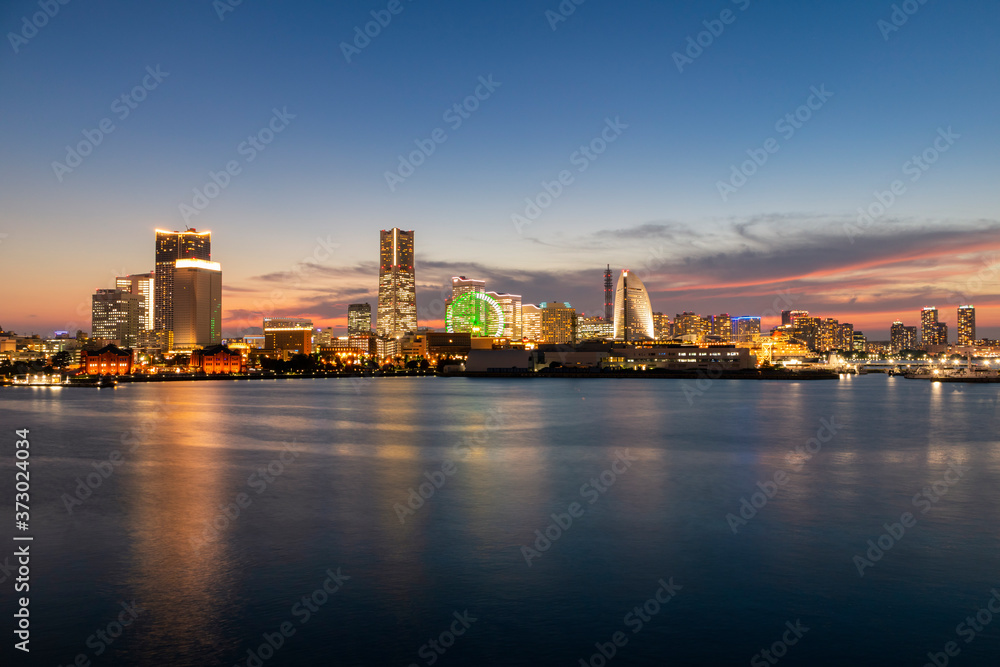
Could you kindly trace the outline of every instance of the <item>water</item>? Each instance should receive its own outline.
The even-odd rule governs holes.
[[[695,665],[768,664],[762,649],[784,665],[921,665],[955,641],[954,665],[995,665],[1000,654],[1000,619],[960,635],[955,628],[1000,590],[1000,445],[997,441],[997,385],[942,385],[876,375],[819,383],[713,381],[701,394],[692,383],[670,380],[501,380],[406,378],[124,385],[114,390],[22,388],[0,390],[3,517],[12,518],[14,429],[30,428],[31,516],[31,664],[69,665],[81,654],[96,665],[443,665],[601,665],[597,644],[613,655],[607,665]],[[907,511],[916,520],[870,567],[854,561]],[[9,575],[0,593],[7,625],[14,606]],[[116,620],[134,599],[136,619],[117,636]],[[737,521],[743,499],[762,506],[744,524]],[[618,470],[610,487],[599,481],[613,466]],[[557,539],[539,544],[536,529]]]

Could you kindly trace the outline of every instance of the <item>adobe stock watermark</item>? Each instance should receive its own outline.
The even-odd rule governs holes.
[[[560,23],[566,22],[571,15],[573,15],[578,7],[586,2],[586,0],[562,0],[554,11],[550,9],[545,11],[545,17],[549,24],[552,31],[556,31]]]
[[[209,180],[200,188],[194,188],[190,205],[182,202],[178,205],[179,213],[187,224],[191,218],[198,215],[231,184],[232,178],[240,174],[243,168],[239,160],[234,159],[227,162],[224,168],[218,172],[209,171]],[[288,112],[287,107],[272,109],[272,116],[263,128],[250,135],[236,147],[236,152],[243,157],[243,163],[249,164],[274,141],[275,137],[286,129],[296,115]]]
[[[956,626],[955,633],[964,640],[965,644],[969,644],[990,625],[995,615],[1000,614],[1000,591],[994,588],[990,590],[991,596],[973,615],[968,616]],[[957,641],[948,641],[943,648],[943,651],[934,653],[927,652],[928,662],[922,667],[946,667],[949,663],[951,658],[958,656],[962,651]]]
[[[622,623],[631,630],[633,635],[641,632],[647,623],[651,622],[676,595],[684,586],[674,583],[672,576],[667,582],[661,578],[656,582],[659,586],[651,597],[641,604],[634,607],[624,615]],[[594,646],[597,651],[587,658],[579,658],[579,667],[603,667],[618,654],[619,650],[628,644],[629,638],[624,631],[619,630],[613,633],[608,642],[596,642]]]
[[[1000,270],[1000,263],[998,263],[996,253],[987,258],[983,259],[984,268],[980,269],[974,278],[967,280],[965,286],[965,292],[949,291],[947,298],[949,305],[959,305],[968,303],[972,300],[970,295],[974,293],[978,294],[983,289],[984,284],[995,279]]]
[[[554,180],[541,182],[542,189],[533,197],[526,198],[524,211],[511,214],[511,220],[518,235],[522,234],[524,226],[532,224],[563,194],[568,187],[575,183],[575,176],[573,171],[566,169],[559,172]],[[576,168],[576,173],[583,173],[602,155],[606,152],[609,146],[618,140],[629,125],[622,122],[617,115],[614,119],[606,118],[604,126],[598,135],[585,144],[582,145],[569,156],[569,163]]]
[[[891,5],[892,11],[888,19],[878,19],[876,26],[880,31],[885,41],[888,42],[891,34],[898,31],[908,22],[909,18],[917,13],[922,6],[926,4],[929,0],[905,0],[901,3]]]
[[[788,620],[785,624],[786,629],[783,633],[781,639],[776,641],[767,649],[762,649],[751,658],[750,663],[752,667],[767,667],[775,664],[788,653],[789,647],[796,645],[810,628],[802,625],[801,619],[797,619],[794,625]]]
[[[401,524],[425,505],[434,495],[458,470],[453,459],[449,458],[442,463],[439,470],[425,472],[424,477],[428,480],[415,487],[411,487],[405,504],[395,503],[393,508]],[[500,429],[503,424],[502,408],[496,407],[488,410],[484,425],[473,435],[467,435],[458,443],[454,447],[456,458],[467,458],[474,448],[483,446],[489,441],[489,433]]]
[[[747,525],[791,479],[785,469],[777,469],[770,480],[758,481],[756,485],[758,490],[750,495],[749,499],[745,496],[741,498],[738,514],[727,513],[725,519],[733,534],[738,534],[739,529]],[[822,449],[823,445],[831,441],[836,434],[843,426],[837,423],[832,415],[829,419],[821,418],[820,425],[814,437],[808,439],[804,444],[798,445],[785,456],[785,460],[795,472],[801,472],[805,463],[810,460]]]
[[[845,223],[843,229],[849,241],[853,244],[857,236],[863,235],[870,226],[885,215],[898,199],[907,193],[907,184],[898,178],[891,183],[888,190],[873,192],[875,200],[866,207],[858,207],[857,224]],[[962,137],[949,128],[938,128],[938,135],[931,144],[919,154],[914,155],[901,166],[902,173],[909,177],[911,184],[916,182]]]
[[[76,477],[77,484],[72,495],[64,492],[60,498],[63,502],[68,515],[72,515],[74,507],[81,505],[92,496],[126,459],[119,449],[112,449],[103,460],[90,464],[95,469],[84,477]],[[122,434],[119,442],[124,446],[129,446],[128,453],[132,454],[143,444],[147,442],[158,429],[161,421],[170,414],[171,410],[158,403],[153,409],[148,411],[140,424]]]
[[[687,39],[687,46],[683,52],[675,51],[672,55],[673,60],[678,69],[679,73],[683,73],[686,66],[693,64],[695,60],[702,56],[706,49],[710,48],[724,32],[726,27],[735,23],[739,15],[732,10],[727,8],[721,11],[718,18],[706,20],[701,23],[706,29],[694,35],[689,35]],[[737,5],[740,11],[744,11],[750,7],[752,0],[731,0],[733,4]]]
[[[383,174],[389,189],[392,193],[410,177],[437,151],[438,146],[443,144],[450,138],[448,133],[442,126],[431,131],[427,138],[414,140],[416,149],[405,155],[398,155],[398,165],[395,171],[387,171]],[[478,77],[479,84],[469,96],[447,108],[441,118],[454,133],[480,108],[482,103],[489,99],[503,83],[494,81],[492,74]]]
[[[70,0],[40,0],[37,4],[41,11],[36,12],[30,16],[22,16],[21,28],[19,32],[8,32],[8,39],[15,54],[19,53],[20,48],[25,45],[59,13],[62,6],[69,4]]]
[[[328,568],[325,572],[326,577],[320,586],[310,593],[301,597],[290,609],[290,615],[299,622],[299,626],[303,626],[329,602],[330,598],[340,591],[346,581],[351,580],[350,576],[341,573],[339,566],[335,572]],[[298,630],[292,621],[286,619],[272,632],[265,631],[261,636],[264,641],[255,648],[247,649],[246,658],[237,663],[237,667],[262,667],[266,661],[270,660]]]
[[[225,504],[220,503],[218,511],[211,519],[205,522],[203,532],[192,536],[192,545],[201,546],[217,539],[221,532],[227,530],[253,503],[253,497],[243,490],[234,495],[232,502]],[[296,449],[294,442],[285,444],[277,458],[271,460],[265,466],[261,466],[248,476],[246,486],[255,492],[257,496],[263,494],[285,471],[287,466],[296,460],[301,452]]]
[[[532,560],[538,558],[552,547],[553,543],[560,539],[562,535],[572,527],[574,520],[584,516],[586,510],[580,502],[573,502],[568,505],[566,513],[554,513],[550,515],[554,522],[544,528],[533,531],[536,537],[533,548],[529,546],[521,546],[520,551],[528,566],[532,568]],[[579,491],[580,496],[587,499],[588,505],[592,505],[615,484],[619,476],[628,471],[637,459],[631,456],[628,448],[616,450],[616,456],[609,468],[604,470],[598,475],[582,485]]]
[[[134,599],[129,602],[121,601],[122,610],[118,612],[116,618],[94,632],[86,640],[86,646],[94,651],[94,657],[101,657],[108,649],[124,632],[130,626],[139,618],[140,613],[148,610],[137,604]],[[84,667],[91,664],[87,653],[81,652],[65,667]],[[64,667],[61,663],[58,667]]]
[[[355,27],[352,43],[343,42],[339,45],[347,63],[350,64],[355,56],[360,55],[363,50],[389,26],[395,16],[401,14],[406,7],[401,0],[390,0],[384,9],[371,11],[372,21],[365,23],[363,27],[359,25]]]
[[[460,613],[456,611],[451,614],[454,618],[446,630],[442,631],[435,639],[430,639],[418,649],[417,653],[420,658],[424,659],[426,665],[430,666],[435,664],[455,643],[457,638],[465,634],[478,619],[470,614],[469,610],[467,609]],[[412,663],[407,667],[420,667],[419,663]]]
[[[906,534],[906,530],[915,527],[919,519],[912,512],[903,512],[896,524],[883,523],[884,533],[873,539],[867,541],[868,548],[863,555],[855,555],[852,560],[862,578],[865,576],[865,569],[875,566],[902,538]],[[922,514],[926,514],[971,468],[955,463],[949,463],[948,469],[940,479],[913,496],[912,505],[920,509]]]
[[[723,202],[728,202],[730,196],[738,192],[758,170],[766,164],[770,158],[780,150],[781,145],[777,138],[771,137],[764,141],[760,148],[752,148],[745,150],[749,158],[737,166],[731,164],[731,173],[728,181],[717,181],[716,187]],[[802,105],[778,119],[773,127],[785,141],[790,140],[835,94],[827,89],[825,83],[817,87],[813,85],[810,89],[810,94]]]
[[[213,0],[212,6],[221,22],[225,20],[227,14],[232,12],[243,3],[243,0]]]
[[[102,143],[106,136],[115,131],[116,125],[111,117],[105,117],[92,129],[85,129],[81,131],[84,138],[75,145],[66,145],[66,155],[63,162],[53,161],[51,165],[58,182],[62,183],[65,176],[81,165],[84,159],[93,153],[94,149]],[[155,67],[147,66],[145,75],[140,82],[129,91],[115,98],[110,105],[110,110],[121,123],[147,98],[148,94],[157,88],[170,73],[161,71],[159,64]]]

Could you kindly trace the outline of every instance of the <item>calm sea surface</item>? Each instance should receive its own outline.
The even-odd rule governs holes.
[[[30,428],[31,652],[28,664],[69,665],[81,654],[94,665],[581,665],[922,665],[952,642],[952,666],[1000,664],[1000,616],[987,607],[1000,587],[1000,385],[943,385],[874,375],[821,382],[715,381],[702,387],[676,380],[496,380],[429,378],[188,383],[120,386],[117,390],[14,388],[0,390],[3,564],[12,557],[15,429]],[[5,652],[12,642],[13,572],[0,571]]]

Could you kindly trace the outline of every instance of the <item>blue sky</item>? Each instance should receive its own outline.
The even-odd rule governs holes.
[[[656,310],[760,314],[781,294],[791,294],[796,307],[862,324],[877,339],[897,316],[914,325],[920,306],[936,303],[953,323],[955,300],[975,302],[983,335],[1000,335],[999,269],[987,271],[998,244],[996,169],[1000,7],[993,3],[927,1],[890,33],[893,2],[672,2],[587,0],[552,28],[561,3],[401,0],[390,22],[347,62],[342,48],[390,2],[267,2],[247,0],[221,14],[213,2],[68,2],[34,34],[23,23],[40,11],[38,3],[12,0],[0,7],[4,44],[0,45],[0,207],[0,265],[5,284],[35,284],[39,293],[6,290],[0,305],[0,324],[11,330],[43,333],[86,321],[90,294],[120,273],[151,270],[155,227],[212,229],[214,259],[223,263],[228,329],[235,331],[267,314],[311,315],[318,324],[343,325],[348,302],[375,299],[378,230],[395,226],[416,230],[422,323],[435,324],[433,303],[452,274],[486,278],[491,290],[521,292],[526,301],[567,300],[587,312],[600,306],[602,266],[642,270]],[[385,176],[440,127],[446,138],[405,181],[390,190]],[[57,176],[52,166],[107,118],[115,126],[72,171]],[[519,230],[511,221],[565,170],[573,179],[541,214]],[[770,138],[778,148],[724,201],[718,186]],[[185,220],[180,209],[233,161],[240,170],[203,210]],[[897,179],[906,189],[860,236],[844,230]],[[240,144],[267,127],[276,109],[294,117],[250,162]],[[904,165],[950,128],[953,139],[915,182]],[[444,112],[475,94],[481,77],[498,84],[455,129]],[[775,123],[798,110],[820,87],[831,93],[790,136]],[[167,73],[123,119],[119,99],[142,83],[149,67]],[[599,137],[609,119],[623,128],[602,154],[581,162],[578,150]],[[703,50],[679,71],[674,55],[712,26],[720,35],[702,34]],[[296,278],[296,265],[332,242],[338,248]]]

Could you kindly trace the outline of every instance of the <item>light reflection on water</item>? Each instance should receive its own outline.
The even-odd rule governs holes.
[[[812,628],[784,664],[914,664],[955,638],[955,625],[986,601],[999,573],[1000,464],[995,385],[956,387],[868,375],[835,382],[713,382],[703,394],[686,394],[678,381],[390,379],[359,383],[328,381],[123,385],[114,391],[13,389],[0,393],[3,424],[31,428],[37,558],[32,581],[41,660],[63,665],[82,652],[95,659],[86,638],[115,618],[119,602],[134,599],[147,610],[94,664],[236,664],[285,620],[297,631],[267,664],[425,665],[418,648],[447,627],[452,612],[470,609],[479,619],[439,664],[575,664],[622,627],[623,614],[655,592],[657,579],[674,577],[686,587],[664,612],[622,648],[615,664],[741,664],[779,637],[784,621],[800,618]],[[851,559],[905,511],[917,512],[918,524],[861,579]],[[70,516],[62,498],[116,448],[126,459]],[[725,518],[782,469],[788,481],[735,536]],[[303,625],[292,611],[296,602],[322,585],[328,567],[352,578]],[[521,550],[575,501],[585,512],[528,566]],[[914,509],[912,497],[941,478],[951,462],[971,469],[926,515]],[[607,469],[623,447],[637,460],[592,505],[580,489]],[[787,455],[816,436],[822,420],[832,418],[840,429],[798,470]],[[963,665],[1000,654],[1000,633],[984,633],[962,651]],[[431,483],[447,458],[456,471],[401,522],[412,490]],[[133,452],[121,442],[163,405],[168,411]],[[223,514],[242,492],[250,502],[234,520]],[[11,498],[12,461],[4,460],[4,500]],[[284,445],[293,443],[296,458],[277,466]]]

